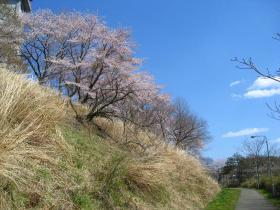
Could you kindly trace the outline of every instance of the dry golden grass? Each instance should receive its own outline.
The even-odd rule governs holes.
[[[104,209],[188,209],[192,210],[201,209],[214,197],[219,190],[218,185],[209,177],[199,161],[184,152],[164,143],[156,136],[147,131],[138,129],[131,125],[124,126],[121,122],[97,119],[95,123],[99,125],[102,131],[93,130],[93,125],[88,125],[86,129],[72,123],[75,115],[71,112],[65,117],[65,112],[68,108],[60,97],[50,90],[32,82],[19,75],[0,69],[0,209]],[[64,140],[60,131],[61,127],[68,144]],[[16,197],[16,192],[23,193],[23,195]],[[83,112],[84,107],[75,104]],[[109,135],[96,135],[105,133]]]
[[[207,173],[198,160],[184,151],[163,143],[153,135],[151,133],[135,129],[132,125],[128,125],[124,130],[123,123],[109,121],[102,119],[97,119],[96,123],[109,133],[110,138],[117,144],[127,149],[130,153],[134,154],[135,159],[131,162],[126,164],[128,172],[127,177],[132,184],[144,193],[159,193],[161,189],[160,187],[164,186],[170,195],[170,200],[169,205],[161,206],[160,209],[187,209],[194,210],[204,208],[220,190],[218,185]],[[149,207],[139,204],[138,208],[149,209]]]
[[[41,194],[43,189],[43,183],[36,179],[37,168],[39,170],[43,167],[48,167],[50,168],[56,164],[60,153],[67,146],[60,134],[58,125],[64,121],[64,103],[56,94],[14,73],[9,72],[4,69],[0,69],[0,175],[1,185],[5,182],[15,185],[18,190],[26,193]],[[1,199],[7,195],[1,194],[0,199],[1,210],[4,205],[4,201],[9,199]]]

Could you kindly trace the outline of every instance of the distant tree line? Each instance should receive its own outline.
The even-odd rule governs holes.
[[[246,157],[242,156],[238,154],[234,154],[232,157],[228,158],[225,164],[226,165],[219,169],[219,179],[220,183],[226,186],[236,187],[241,185],[244,182],[249,179],[254,178],[256,181],[262,177],[260,176],[268,176],[267,159],[267,157],[263,155],[259,157],[258,158],[257,162],[256,162],[255,158],[250,156]],[[279,174],[280,170],[280,158],[275,156],[272,157],[273,167],[273,171],[275,175]]]
[[[243,149],[246,155],[241,155],[237,153],[227,159],[223,167],[219,168],[218,173],[218,180],[222,185],[226,186],[235,187],[240,186],[244,183],[250,180],[255,183],[255,188],[260,188],[260,185],[262,177],[269,178],[270,176],[269,162],[267,154],[263,148],[263,141],[259,140],[248,140],[244,142]],[[279,176],[280,172],[280,158],[275,146],[271,147],[269,152],[271,153],[270,159],[272,168],[271,167],[273,176]]]

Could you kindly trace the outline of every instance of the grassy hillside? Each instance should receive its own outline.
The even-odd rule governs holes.
[[[0,74],[0,146],[1,150],[0,191],[0,209],[194,209],[203,209],[219,190],[218,186],[207,174],[197,160],[170,146],[164,144],[151,134],[142,130],[136,131],[133,125],[125,129],[120,122],[115,122],[99,119],[95,121],[99,129],[91,125],[82,126],[75,122],[65,101],[56,94],[19,76],[1,69]]]

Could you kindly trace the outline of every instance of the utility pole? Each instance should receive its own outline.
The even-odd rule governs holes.
[[[270,153],[269,149],[268,140],[266,136],[251,136],[251,138],[263,138],[264,142],[265,140],[266,145],[267,155],[268,161],[269,175],[271,180],[272,186],[272,194],[274,197],[275,193],[275,186],[272,174],[272,169],[271,160]]]

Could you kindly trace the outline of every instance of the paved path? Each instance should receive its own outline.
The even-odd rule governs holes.
[[[260,194],[255,190],[247,189],[241,189],[241,194],[237,205],[236,210],[277,210],[279,209],[275,207],[267,200]]]

